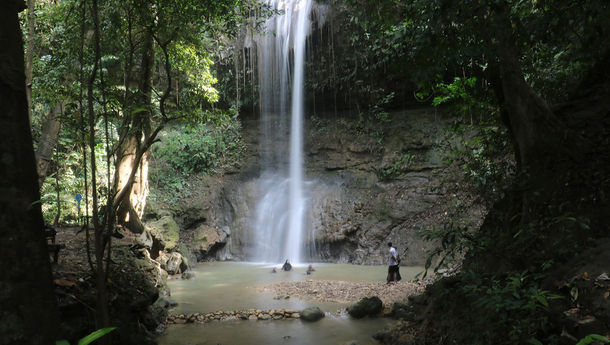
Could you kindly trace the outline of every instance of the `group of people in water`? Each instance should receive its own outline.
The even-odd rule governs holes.
[[[282,271],[290,271],[292,270],[292,266],[289,260],[287,258],[286,260],[282,267],[281,268]],[[309,275],[313,272],[315,271],[315,270],[311,264],[310,264],[307,269],[306,274]],[[277,273],[277,269],[274,267],[273,266],[271,273]]]
[[[388,258],[388,267],[387,284],[396,283],[402,279],[399,270],[400,259],[398,255],[395,247],[393,247],[392,242],[388,242],[389,255]],[[293,268],[289,260],[287,258],[286,260],[281,268],[282,271],[291,271]],[[310,263],[306,272],[307,275],[311,275],[315,270]],[[271,273],[277,273],[277,269],[273,266]]]

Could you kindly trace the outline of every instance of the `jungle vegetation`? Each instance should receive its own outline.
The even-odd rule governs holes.
[[[603,0],[496,0],[486,1],[428,0],[328,1],[334,9],[326,24],[312,33],[307,71],[308,107],[315,113],[350,112],[350,119],[382,145],[384,137],[377,124],[388,121],[387,110],[421,104],[455,113],[455,127],[477,131],[477,140],[453,158],[464,160],[465,172],[474,176],[473,185],[491,177],[498,186],[489,197],[493,206],[481,229],[475,235],[450,226],[425,236],[441,240],[443,257],[466,251],[460,272],[431,286],[422,307],[431,322],[416,325],[423,343],[524,343],[562,343],[566,321],[557,315],[577,302],[568,286],[553,286],[571,261],[592,250],[608,236],[609,130],[610,3]],[[12,268],[2,275],[2,317],[1,336],[11,344],[48,344],[57,339],[51,275],[40,227],[46,223],[82,222],[93,240],[89,262],[97,282],[96,328],[110,326],[105,288],[112,253],[111,240],[119,225],[136,233],[143,231],[141,219],[148,194],[148,163],[162,132],[179,142],[182,135],[202,154],[181,156],[172,154],[185,148],[160,146],[155,153],[166,157],[168,166],[181,172],[214,172],[240,153],[239,116],[257,111],[254,73],[234,44],[245,24],[254,27],[269,11],[256,1],[72,0],[4,0],[0,6],[0,86],[2,121],[2,222],[3,265]],[[491,158],[508,152],[514,156],[515,167],[504,166]],[[78,192],[83,193],[82,221],[72,201]],[[608,330],[608,315],[596,314],[601,330]],[[479,308],[475,315],[462,310],[469,303]],[[501,180],[506,169],[512,169],[513,180]],[[187,136],[191,133],[203,133],[201,141]]]

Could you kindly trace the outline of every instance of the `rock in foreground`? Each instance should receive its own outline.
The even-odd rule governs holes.
[[[316,307],[310,307],[305,309],[300,313],[300,318],[306,321],[314,322],[319,320],[323,318],[325,313],[321,311],[320,308]]]
[[[365,297],[355,304],[347,308],[347,312],[354,318],[361,318],[368,315],[373,316],[378,314],[382,311],[383,307],[382,301],[376,296],[371,297]]]

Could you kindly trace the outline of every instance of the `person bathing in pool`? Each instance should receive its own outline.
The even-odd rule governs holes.
[[[285,271],[290,271],[292,270],[292,266],[287,258],[284,264],[283,263],[282,270]]]

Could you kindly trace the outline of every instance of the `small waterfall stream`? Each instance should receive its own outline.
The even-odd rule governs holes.
[[[254,42],[256,46],[259,78],[259,94],[261,117],[262,173],[259,185],[261,195],[256,207],[256,217],[254,224],[256,255],[255,260],[276,263],[289,259],[293,263],[299,263],[304,261],[305,225],[304,218],[307,208],[303,177],[303,131],[305,43],[310,28],[309,17],[313,0],[268,0],[267,5],[281,13],[268,19],[265,25],[265,33],[256,35]],[[290,118],[290,129],[286,124]]]

